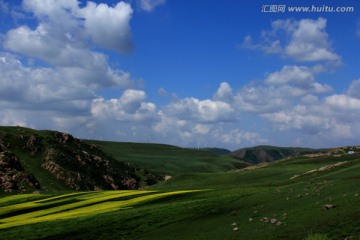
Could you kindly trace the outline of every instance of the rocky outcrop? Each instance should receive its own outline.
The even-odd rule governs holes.
[[[95,190],[139,189],[140,178],[135,174],[135,169],[127,164],[119,162],[102,151],[101,148],[93,144],[88,144],[66,133],[46,131],[42,132],[24,128],[16,127],[12,128],[8,127],[7,132],[0,128],[0,190],[8,192],[31,190],[41,187],[36,178],[26,172],[35,168],[28,164],[35,164],[36,168],[36,174],[41,174],[41,184],[45,190],[57,181],[63,183],[57,186],[65,185],[75,190]],[[15,153],[23,158],[18,158]],[[24,166],[20,165],[23,161]]]
[[[121,163],[119,163],[102,153],[103,156],[94,155],[94,151],[100,153],[99,149],[75,139],[70,135],[64,137],[66,138],[58,138],[62,144],[62,150],[51,148],[46,149],[41,167],[50,172],[56,179],[60,180],[73,189],[80,190],[111,189],[137,189],[139,186],[139,181],[132,168]],[[73,148],[71,143],[82,146],[80,148]],[[65,145],[70,144],[69,147]]]
[[[38,182],[35,177],[30,174],[26,173],[22,167],[17,156],[11,152],[5,150],[2,144],[0,147],[0,187],[3,191],[8,192],[22,192],[26,191],[26,189],[30,188],[34,189],[38,189],[40,186]]]
[[[68,134],[57,132],[55,134],[55,139],[61,146],[56,148],[48,148],[44,151],[43,160],[41,167],[52,173],[52,174],[56,179],[60,180],[73,189],[80,190],[111,189],[137,189],[139,186],[139,180],[135,174],[134,169],[122,163],[119,163],[101,151],[99,147],[85,143]]]
[[[41,139],[36,135],[25,135],[21,134],[16,136],[17,141],[23,150],[30,152],[31,154],[35,154],[40,151],[41,146],[40,141],[41,143]]]

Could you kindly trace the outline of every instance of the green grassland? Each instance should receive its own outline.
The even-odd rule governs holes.
[[[252,170],[237,170],[229,172],[197,173],[192,171],[180,173],[171,179],[156,185],[145,191],[126,191],[80,192],[50,195],[36,194],[10,196],[0,199],[0,239],[142,239],[215,239],[295,239],[360,239],[360,158],[358,154],[346,155],[340,157],[326,156],[315,158],[300,157],[271,163]],[[330,209],[324,211],[324,205],[332,205]]]
[[[95,144],[101,147],[102,150],[116,159],[122,162],[127,162],[139,169],[144,169],[163,174],[176,175],[186,173],[210,173],[223,172],[248,166],[248,163],[235,159],[229,155],[222,155],[214,153],[211,149],[195,149],[183,148],[170,145],[145,143],[131,143],[88,140],[87,142]]]

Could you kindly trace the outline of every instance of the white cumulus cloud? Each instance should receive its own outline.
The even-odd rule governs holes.
[[[152,103],[144,101],[146,97],[145,92],[141,90],[137,90],[129,89],[124,92],[118,99],[111,99],[107,100],[103,98],[94,99],[92,105],[91,112],[94,117],[101,118],[107,118],[114,119],[118,121],[141,121],[147,119],[156,118],[157,112],[156,105]]]
[[[332,87],[326,84],[321,84],[315,81],[315,76],[320,71],[318,67],[311,68],[303,66],[289,65],[284,65],[280,71],[277,71],[267,74],[264,80],[260,82],[253,82],[246,85],[240,89],[234,97],[238,107],[242,110],[252,112],[264,113],[267,112],[273,112],[293,105],[301,97],[311,94],[317,94],[328,93],[332,91]]]
[[[120,2],[115,5],[115,7],[110,7],[106,4],[97,4],[93,2],[88,2],[87,6],[79,10],[80,16],[85,18],[84,23],[86,32],[90,35],[93,41],[101,46],[114,50],[121,52],[128,52],[134,47],[131,36],[131,31],[129,23],[132,16],[133,11],[130,5],[124,2]]]
[[[184,98],[186,99],[181,99],[170,104],[166,108],[166,113],[170,115],[175,116],[180,119],[191,120],[202,122],[210,122],[229,121],[234,118],[234,109],[227,103],[221,101],[211,100],[209,99],[201,100],[194,98]]]
[[[251,36],[249,35],[244,38],[243,47],[251,49],[260,49],[269,54],[280,54],[281,56],[302,62],[309,62],[322,61],[333,62],[337,64],[341,62],[341,57],[333,51],[328,33],[326,31],[327,20],[323,18],[319,18],[315,20],[311,19],[302,19],[298,21],[293,19],[277,20],[272,22],[272,29],[267,31],[263,31],[260,38],[260,43],[254,44]]]

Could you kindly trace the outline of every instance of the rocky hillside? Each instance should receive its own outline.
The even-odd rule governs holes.
[[[84,190],[117,189],[137,189],[140,183],[140,179],[136,174],[134,168],[125,163],[120,162],[105,153],[96,145],[86,143],[68,134],[59,132],[49,131],[37,131],[30,129],[19,127],[0,127],[0,191],[9,192],[25,192],[37,190]]]
[[[262,146],[261,146],[255,146],[257,147],[246,148],[240,149],[235,151],[230,154],[237,159],[243,160],[253,164],[268,162],[272,162],[281,159],[292,157],[300,156],[306,154],[313,154],[323,152],[327,152],[326,150],[320,149],[299,148],[287,147]]]

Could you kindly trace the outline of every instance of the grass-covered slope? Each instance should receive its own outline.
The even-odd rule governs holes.
[[[129,143],[98,141],[87,141],[76,139],[69,134],[53,131],[41,131],[20,127],[0,127],[0,191],[11,192],[30,192],[36,190],[55,191],[109,189],[134,189],[141,186],[151,185],[163,180],[166,174],[173,176],[185,173],[205,173],[224,172],[249,166],[248,164],[223,153],[227,152],[223,149],[190,149],[161,144]]]
[[[183,148],[170,145],[161,144],[141,143],[107,142],[109,141],[94,141],[92,140],[87,142],[100,146],[102,150],[116,159],[127,162],[139,169],[144,169],[163,174],[176,175],[186,173],[207,173],[224,172],[245,167],[249,165],[242,161],[235,159],[228,155],[222,155],[207,149],[195,149]]]
[[[19,127],[0,127],[0,192],[27,192],[35,190],[54,191],[79,190],[112,189],[137,189],[139,185],[139,178],[136,174],[134,168],[112,158],[95,145],[91,145],[73,137],[69,134],[53,131],[38,131],[31,129]]]
[[[104,212],[97,214],[83,214],[82,216],[36,223],[10,226],[9,219],[19,221],[20,213],[32,215],[28,212],[39,214],[50,211],[55,215],[55,210],[62,206],[74,206],[69,213],[76,211],[78,207],[85,207],[86,200],[99,193],[90,193],[86,195],[62,196],[50,198],[42,195],[17,198],[0,202],[2,209],[8,211],[0,222],[0,239],[147,239],[183,239],[190,240],[205,239],[209,240],[242,239],[292,239],[296,240],[309,239],[360,239],[360,189],[360,157],[356,154],[351,155],[345,154],[339,157],[327,156],[312,158],[301,157],[272,163],[250,170],[241,170],[228,173],[194,173],[182,174],[152,188],[170,196],[159,198],[155,201],[147,201],[124,208],[113,209],[109,212]],[[139,197],[151,196],[154,192],[140,193],[139,194],[117,199],[107,199],[104,203],[96,202],[96,204],[121,204],[115,202],[133,199],[135,203]],[[171,193],[187,189],[204,190],[180,195]],[[31,207],[24,212],[21,208],[16,212],[13,207],[18,205]],[[34,202],[41,200],[39,209],[33,209]],[[95,209],[93,205],[88,205],[89,209]]]
[[[193,191],[160,192],[152,191],[144,191],[124,190],[122,191],[81,192],[59,195],[55,196],[35,194],[19,195],[10,197],[6,197],[0,200],[0,212],[1,220],[0,229],[3,229],[37,223],[47,222],[62,219],[67,219],[78,218],[84,216],[91,216],[126,209],[138,204],[166,197],[174,195],[188,193]],[[23,202],[25,197],[27,201]]]
[[[256,164],[266,162],[271,162],[282,159],[292,157],[300,156],[305,154],[316,153],[327,151],[326,149],[313,149],[309,148],[289,147],[282,147],[262,145],[254,147],[247,148],[243,148],[235,151],[230,154],[237,159],[243,160],[252,164]]]

